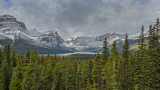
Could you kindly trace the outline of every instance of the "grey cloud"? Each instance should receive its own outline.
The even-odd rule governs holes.
[[[6,3],[2,0],[0,2],[0,13],[3,14],[8,14],[6,13],[13,15],[19,19],[17,20],[23,21],[29,29],[36,28],[39,30],[43,31],[53,29],[57,29],[60,34],[61,34],[64,39],[69,38],[73,36],[88,36],[99,35],[110,32],[110,33],[114,32],[121,33],[132,33],[139,32],[140,28],[142,24],[147,26],[153,23],[157,17],[159,17],[160,13],[159,8],[160,10],[160,1],[158,0],[11,0],[11,5],[9,8],[3,7]]]

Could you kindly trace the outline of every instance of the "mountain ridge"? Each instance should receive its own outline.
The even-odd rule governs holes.
[[[4,16],[0,16],[0,39],[2,38],[3,42],[5,39],[9,39],[11,41],[8,43],[12,43],[11,45],[13,45],[15,41],[15,40],[22,39],[26,41],[31,44],[31,43],[35,43],[33,44],[41,46],[48,48],[52,48],[57,49],[55,48],[62,49],[70,51],[93,51],[98,48],[102,48],[102,44],[105,37],[108,39],[108,42],[110,46],[115,39],[118,43],[123,43],[124,37],[125,39],[125,34],[109,33],[104,34],[99,36],[89,37],[88,36],[84,37],[76,37],[75,39],[69,40],[64,40],[59,34],[56,30],[49,30],[44,32],[40,32],[36,29],[27,29],[27,28],[23,22],[17,20],[14,16],[8,15],[2,15]],[[132,39],[137,39],[137,36],[129,34],[129,38]],[[5,45],[0,43],[1,44],[0,46],[4,46]]]

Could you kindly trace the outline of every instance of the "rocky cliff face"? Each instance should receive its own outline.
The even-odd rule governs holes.
[[[106,38],[105,37],[109,40],[107,41],[111,41],[119,39],[124,39],[125,37],[125,35],[124,34],[110,33],[106,33],[106,34],[96,37],[96,40],[98,41],[102,41]]]
[[[27,29],[24,23],[19,21],[17,21],[15,17],[10,15],[2,15],[4,16],[0,16],[0,34],[2,34],[13,39],[14,39],[14,35],[18,32],[20,31],[24,33],[28,34],[28,33]]]
[[[38,43],[45,46],[50,47],[56,47],[59,48],[64,46],[62,45],[64,42],[64,40],[59,36],[58,32],[54,30],[49,30],[51,31],[47,31],[39,35],[37,41],[38,39]]]

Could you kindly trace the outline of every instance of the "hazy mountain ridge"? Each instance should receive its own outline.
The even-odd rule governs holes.
[[[85,50],[93,51],[97,51],[97,50],[99,51],[102,47],[103,42],[105,38],[107,38],[108,44],[108,45],[112,45],[110,44],[114,43],[112,42],[116,40],[117,42],[117,44],[123,44],[123,42],[125,38],[125,34],[109,33],[108,33],[95,37],[85,37],[87,36],[83,37],[78,37],[69,41],[68,41],[65,43],[66,47],[71,47],[79,51],[87,51]],[[129,34],[129,39],[132,40],[137,40],[138,38],[138,34]]]

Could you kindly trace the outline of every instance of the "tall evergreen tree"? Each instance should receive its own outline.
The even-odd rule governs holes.
[[[130,88],[129,83],[130,85],[129,80],[129,59],[130,55],[129,46],[128,39],[128,35],[126,34],[123,48],[122,53],[122,58],[123,56],[121,67],[121,78],[120,76],[121,82],[121,88],[124,90],[128,90]]]
[[[16,67],[16,53],[14,48],[13,51],[11,55],[11,65],[12,67]]]
[[[101,90],[102,76],[102,71],[103,65],[102,67],[103,62],[101,57],[99,53],[98,53],[95,58],[94,62],[93,63],[92,76],[93,81],[95,81],[95,86],[94,84],[95,87],[93,88],[98,88],[96,89]]]
[[[156,90],[156,89],[160,88],[159,84],[157,83],[160,82],[159,78],[158,80],[159,74],[157,73],[159,69],[158,70],[159,65],[158,67],[159,63],[158,65],[159,61],[159,49],[160,51],[159,46],[160,46],[158,41],[159,37],[158,35],[159,31],[159,19],[157,19],[157,21],[153,28],[149,30],[149,35],[148,39],[149,45],[148,50],[149,48],[148,52],[148,56],[150,57],[148,62],[147,63],[148,67],[147,67],[149,72],[148,72],[147,76],[149,77],[147,86],[151,88]]]
[[[124,59],[128,59],[130,54],[129,48],[130,49],[128,41],[128,35],[126,34],[124,42],[123,50],[122,51],[122,55]]]
[[[139,46],[139,50],[144,50],[146,45],[145,43],[144,32],[144,26],[142,25],[140,36],[139,35],[140,40],[138,44]]]
[[[11,77],[11,75],[10,77],[11,73],[10,69],[11,71],[10,64],[10,48],[8,44],[5,48],[5,54],[2,66],[2,78],[3,88],[1,89],[5,90],[9,90],[10,81]]]
[[[3,61],[2,55],[2,51],[0,49],[0,69]]]
[[[156,30],[157,37],[158,35],[159,37],[160,25],[159,18],[157,18],[155,26]]]
[[[142,26],[141,31],[139,38],[140,40],[138,44],[139,46],[139,50],[135,52],[135,56],[133,57],[131,58],[133,59],[135,57],[134,62],[135,60],[134,68],[133,66],[134,70],[131,70],[135,73],[134,74],[135,88],[138,89],[144,89],[142,88],[146,89],[145,84],[145,77],[146,77],[145,73],[146,69],[144,68],[145,64],[143,63],[145,63],[147,58],[146,57],[146,53],[147,55],[146,50],[145,46],[146,46],[144,39],[144,26]]]
[[[156,33],[156,27],[154,25],[153,29],[151,24],[149,30],[148,43],[149,43],[148,48],[151,50],[157,50],[158,44],[158,37]]]
[[[25,57],[26,55],[26,61],[24,62],[29,63],[30,57],[30,51],[28,47],[27,49]]]
[[[2,51],[0,49],[0,67],[1,69],[2,59]]]
[[[103,44],[103,52],[102,50],[103,58],[102,56],[103,60],[103,64],[105,64],[108,59],[109,55],[108,44],[107,38],[105,38]]]
[[[22,59],[20,55],[18,53],[16,60],[17,60],[17,64],[16,62],[17,66],[13,69],[13,72],[10,86],[9,88],[12,90],[21,90],[22,88],[21,84],[22,82],[23,75],[22,74],[23,70],[22,69]]]
[[[72,77],[74,77],[73,73],[74,73],[72,69],[72,67],[69,67],[66,73],[66,90],[75,90],[74,82],[74,78]]]
[[[91,75],[93,67],[93,63],[91,59],[90,58],[88,65],[89,63],[89,68],[88,69],[89,75],[88,76],[90,84],[92,84],[93,83],[92,78],[92,73]]]
[[[118,49],[116,45],[117,45],[116,41],[114,41],[112,46],[111,53],[111,57],[109,58],[112,58],[112,65],[113,63],[112,68],[113,72],[112,70],[112,75],[111,79],[113,79],[111,81],[112,85],[111,83],[112,89],[119,89],[120,85],[120,57],[118,51]]]

